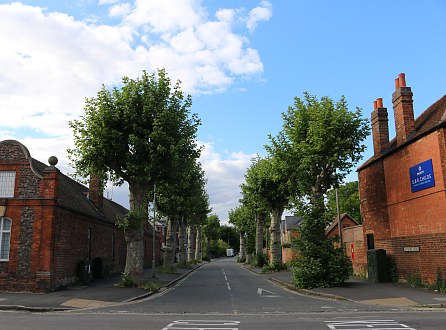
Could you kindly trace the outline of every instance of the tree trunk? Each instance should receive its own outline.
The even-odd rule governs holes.
[[[195,225],[190,225],[188,228],[188,255],[187,260],[188,262],[192,262],[194,260],[195,254],[196,235],[195,234]]]
[[[202,233],[200,227],[201,226],[197,226],[196,243],[195,260],[199,262],[203,261],[202,260],[202,246],[201,248],[202,242]]]
[[[175,256],[176,248],[175,250],[176,240],[176,235],[178,224],[178,220],[174,217],[168,217],[167,226],[166,240],[166,244],[164,262],[164,266],[167,267],[173,267],[175,262]]]
[[[245,233],[244,231],[240,231],[240,255],[241,257],[245,257],[246,256],[245,247]]]
[[[263,238],[264,224],[266,216],[267,215],[263,212],[256,212],[256,230],[255,247],[255,251],[257,256],[263,254]]]
[[[141,218],[138,222],[128,228],[124,228],[124,235],[127,249],[126,254],[126,263],[124,273],[129,278],[135,283],[140,284],[144,278],[144,246],[143,242],[144,232],[143,226],[144,220],[147,221],[147,200],[146,202],[147,191],[142,184],[129,184],[130,200],[130,212],[134,212],[135,216],[140,212]]]
[[[187,256],[186,241],[186,227],[184,219],[183,218],[180,220],[178,232],[179,240],[179,252],[178,263],[181,267],[186,265]]]
[[[211,240],[210,238],[206,236],[206,257],[207,257],[209,261],[211,257]]]
[[[281,246],[280,227],[281,217],[284,209],[279,208],[277,209],[273,209],[272,211],[271,228],[270,226],[271,234],[270,238],[271,254],[271,266],[282,266],[282,250]]]

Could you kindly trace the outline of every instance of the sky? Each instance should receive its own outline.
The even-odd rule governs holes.
[[[24,144],[34,158],[45,163],[53,155],[59,158],[58,168],[65,174],[74,172],[69,166],[66,149],[73,147],[73,133],[68,124],[69,120],[78,119],[84,112],[85,99],[96,95],[103,84],[108,88],[119,85],[123,76],[138,78],[144,70],[152,72],[164,67],[172,80],[181,79],[183,91],[193,97],[192,113],[196,113],[202,121],[197,138],[204,149],[200,160],[206,173],[208,192],[213,213],[218,215],[222,223],[226,223],[229,211],[239,205],[241,183],[253,157],[258,154],[265,155],[264,145],[269,143],[269,135],[275,136],[282,128],[282,115],[293,102],[294,97],[302,97],[305,90],[318,97],[328,96],[335,100],[345,95],[351,111],[361,107],[364,118],[370,118],[374,99],[381,97],[389,112],[390,138],[395,137],[391,96],[394,91],[394,80],[399,73],[405,73],[407,85],[412,87],[415,117],[446,93],[446,2],[442,0],[309,1],[297,0],[108,0],[0,1],[0,140],[14,139]],[[128,187],[107,186],[106,196],[128,208]],[[365,142],[367,146],[362,163],[374,153],[370,136]],[[356,167],[346,181],[357,180]]]

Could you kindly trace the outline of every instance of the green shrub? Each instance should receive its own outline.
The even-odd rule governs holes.
[[[245,263],[246,261],[246,256],[238,256],[236,261],[238,262],[236,263]]]
[[[293,242],[293,248],[297,250],[298,257],[293,271],[293,284],[299,288],[327,287],[340,286],[353,274],[353,270],[350,259],[346,256],[343,249],[335,247],[332,240],[325,237],[325,229],[329,219],[325,219],[325,215],[322,200],[316,200],[314,205],[310,205],[306,211],[302,215],[304,222],[300,229],[300,237]]]
[[[265,255],[263,254],[254,254],[253,257],[252,264],[254,267],[258,267],[262,268],[263,266],[267,264],[267,259]]]
[[[265,264],[262,269],[262,272],[267,273],[265,272],[278,271],[276,272],[286,270],[287,268],[286,264],[280,262],[276,262],[272,264]]]
[[[117,286],[122,287],[137,287],[138,285],[138,284],[134,282],[128,274],[124,273],[123,272],[120,280],[117,284]]]
[[[437,270],[437,272],[436,279],[432,288],[433,289],[443,293],[446,293],[446,280],[441,270]]]
[[[420,277],[414,274],[410,274],[408,278],[407,279],[407,284],[412,287],[417,288],[423,287],[423,285],[422,281]]]
[[[388,277],[391,282],[397,283],[399,279],[399,277],[397,273],[397,270],[395,262],[390,259],[389,258],[388,265]]]

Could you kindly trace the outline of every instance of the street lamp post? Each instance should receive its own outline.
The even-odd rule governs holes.
[[[337,211],[338,223],[339,237],[339,241],[340,247],[341,249],[343,244],[342,235],[342,227],[340,215],[340,207],[339,200],[338,189],[336,186],[335,191],[335,192]]]
[[[155,250],[156,246],[155,241],[156,243],[156,229],[155,231],[156,223],[156,184],[154,184],[153,206],[153,228],[152,247],[152,278],[155,278],[156,267],[156,263],[155,258],[156,258],[156,254]]]

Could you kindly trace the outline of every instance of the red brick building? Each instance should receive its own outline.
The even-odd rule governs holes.
[[[50,165],[46,165],[32,158],[27,148],[17,141],[8,140],[0,142],[0,290],[17,291],[46,292],[61,288],[78,281],[84,270],[79,271],[79,266],[88,267],[88,272],[100,276],[123,271],[125,265],[126,247],[123,232],[115,226],[116,216],[123,216],[129,211],[116,203],[103,197],[99,181],[93,178],[88,188],[78,183],[62,173],[56,168],[57,158],[51,156],[49,160]],[[152,237],[148,227],[148,231],[145,237],[145,265],[150,265],[152,257]],[[159,241],[157,252],[159,257]]]
[[[418,118],[414,120],[412,90],[407,87],[404,74],[400,74],[395,81],[395,91],[392,96],[396,133],[396,137],[389,142],[388,115],[381,98],[375,101],[372,116],[372,128],[374,155],[358,169],[361,210],[363,221],[364,240],[368,249],[385,249],[388,255],[395,262],[398,275],[407,279],[410,275],[417,276],[425,282],[433,282],[438,271],[446,272],[446,194],[445,190],[446,170],[446,96],[442,97],[422,113]]]
[[[336,217],[333,221],[326,229],[326,237],[329,238],[337,236],[339,236],[338,217]],[[354,226],[357,226],[358,224],[353,218],[346,213],[342,213],[341,215],[340,213],[341,222],[342,226],[341,227],[342,229]]]

